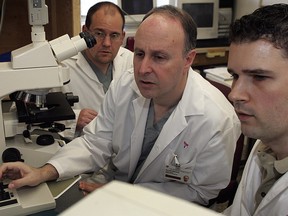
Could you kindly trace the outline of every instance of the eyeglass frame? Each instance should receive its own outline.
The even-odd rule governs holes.
[[[117,42],[119,40],[120,42],[121,37],[121,33],[116,32],[109,34],[108,34],[103,31],[96,29],[92,31],[90,29],[89,31],[96,39],[97,42],[97,39],[101,41],[103,41],[108,35],[110,40],[112,42]]]

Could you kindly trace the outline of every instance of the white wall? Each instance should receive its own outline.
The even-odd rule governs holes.
[[[288,4],[288,0],[236,0],[235,3],[235,13],[234,18],[237,19],[243,16],[244,15],[252,13],[255,10],[260,7],[265,5],[269,5],[277,3],[284,3]]]
[[[99,2],[101,2],[101,0],[93,0],[95,1],[87,0],[81,0],[81,15],[86,15],[89,8],[93,5]],[[159,6],[169,4],[170,1],[171,3],[171,0],[157,0],[157,6]],[[117,4],[117,0],[108,0],[106,1],[112,2],[116,4]]]

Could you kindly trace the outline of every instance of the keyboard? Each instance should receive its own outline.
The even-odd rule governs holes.
[[[10,216],[23,215],[31,214],[46,210],[52,209],[56,207],[56,203],[54,198],[51,193],[46,183],[43,183],[35,187],[24,187],[16,190],[12,190],[8,188],[8,183],[0,182],[0,215]]]

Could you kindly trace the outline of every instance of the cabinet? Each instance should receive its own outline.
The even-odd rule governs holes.
[[[228,47],[218,47],[214,48],[208,48],[200,49],[202,48],[196,49],[197,53],[197,54],[193,63],[192,67],[195,68],[201,69],[207,67],[221,65],[226,65],[228,60]]]
[[[6,5],[4,9],[4,15],[2,31],[0,33],[0,54],[11,51],[31,43],[31,27],[28,20],[28,0],[6,0]],[[71,37],[77,35],[81,31],[80,8],[80,0],[46,0],[45,2],[48,7],[49,19],[49,23],[44,26],[46,34],[46,39],[49,41],[62,35],[67,34]],[[3,0],[0,0],[1,6]]]

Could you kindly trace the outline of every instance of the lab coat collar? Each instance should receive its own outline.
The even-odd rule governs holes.
[[[279,199],[279,195],[282,193],[287,193],[288,183],[288,173],[286,173],[276,181],[272,187],[260,203],[254,214],[254,215],[263,215],[263,211],[265,213],[267,208],[271,208],[268,206],[271,206],[271,203],[274,203],[275,201],[273,202],[274,199]],[[261,213],[262,211],[262,214]]]
[[[205,87],[201,84],[204,80],[206,82],[202,77],[201,75],[194,71],[190,68],[184,92],[181,100],[179,101],[178,108],[181,109],[185,116],[198,115],[203,115],[204,113],[204,106],[205,106],[204,102],[204,98],[203,91],[205,91]]]
[[[133,80],[131,84],[131,87],[136,94],[140,97],[141,97],[145,100],[146,99],[142,96],[140,91],[138,87],[134,78],[133,79]],[[133,69],[129,70],[128,69],[129,73],[133,73]],[[134,77],[134,74],[133,75]]]
[[[81,52],[80,52],[77,54],[79,55],[72,57],[76,59],[76,65],[80,68],[82,73],[84,73],[91,79],[97,82],[98,83],[100,83],[95,73],[92,69],[87,61]]]
[[[144,171],[159,155],[173,140],[178,135],[186,128],[188,123],[187,118],[192,115],[202,115],[204,107],[204,96],[201,89],[204,88],[197,82],[203,78],[199,79],[198,74],[195,75],[196,72],[190,70],[188,77],[186,86],[182,98],[177,105],[167,121],[163,127],[161,132],[151,151],[138,175],[134,182],[136,182]],[[137,99],[139,103],[140,100],[142,104],[148,107],[145,111],[145,121],[147,117],[150,100],[146,99],[148,101],[143,100],[143,97],[141,96],[142,99]],[[132,86],[138,94],[140,94],[139,89],[135,87],[136,83],[133,83]],[[140,129],[145,131],[145,124],[142,124],[143,128]],[[138,137],[142,143],[143,139],[143,135],[142,137]],[[138,117],[139,112],[134,114]],[[135,155],[141,154],[138,151]],[[131,149],[133,153],[133,144]]]
[[[82,71],[84,73],[91,79],[97,82],[97,83],[101,83],[100,82],[94,72],[85,58],[81,52],[79,52],[78,55],[73,56],[73,57],[71,58],[75,60],[77,65]],[[113,61],[113,67],[112,71],[113,75],[113,79],[118,79],[119,77],[122,73],[122,63],[120,63],[124,60],[123,58],[123,54],[124,56],[125,52],[124,48],[120,47],[120,48],[117,55],[116,56]],[[116,71],[118,71],[121,73],[116,73]]]
[[[138,160],[141,154],[142,145],[143,141],[146,122],[149,108],[150,100],[141,96],[132,101],[133,105],[134,110],[133,110],[135,118],[135,127],[133,131],[131,137],[130,158],[130,165],[129,170],[134,171],[136,167],[137,163]],[[133,174],[133,172],[129,172],[129,179]]]
[[[125,51],[123,47],[120,47],[116,56],[121,56],[122,57],[125,53]]]
[[[190,68],[185,89],[183,93],[182,99],[179,102],[177,106],[180,109],[184,112],[185,116],[196,115],[203,115],[204,105],[203,87],[199,81],[201,81],[202,77],[200,78],[201,75],[194,71]],[[132,83],[131,82],[131,87],[139,97],[143,97],[141,94],[139,89],[134,79]],[[130,70],[130,73],[133,73],[133,70]]]

